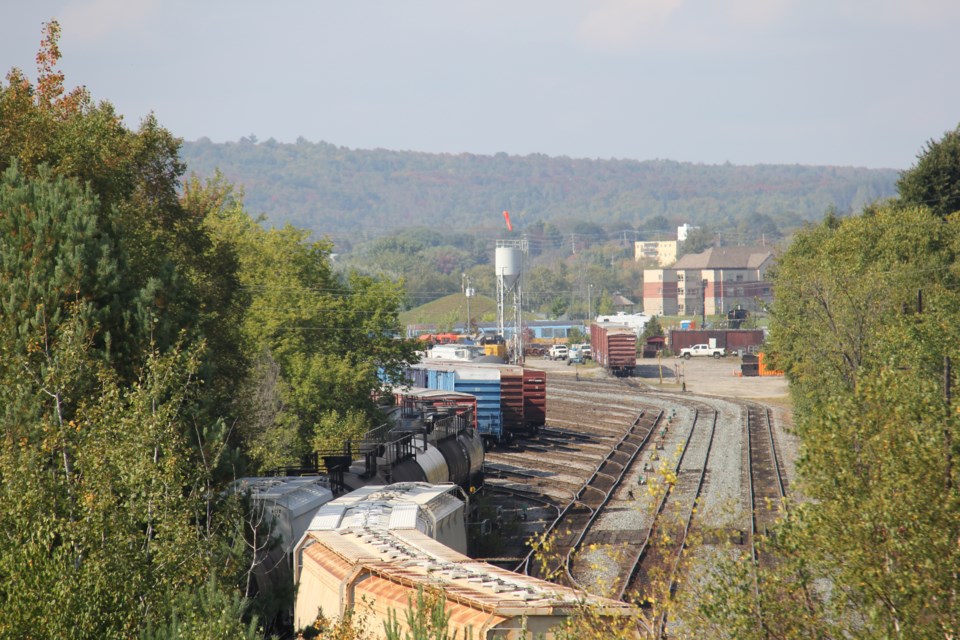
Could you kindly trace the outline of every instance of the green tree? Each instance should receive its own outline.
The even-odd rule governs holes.
[[[561,297],[557,297],[552,300],[549,307],[549,315],[555,319],[559,318],[567,312],[568,308],[568,304],[567,300]]]
[[[767,545],[779,560],[752,575],[731,563],[719,569],[710,587],[697,593],[703,624],[737,637],[955,637],[960,630],[956,585],[960,576],[960,477],[956,462],[960,449],[960,418],[952,397],[957,378],[951,364],[958,358],[960,303],[956,266],[960,248],[960,224],[950,200],[960,180],[956,167],[957,132],[950,132],[939,143],[931,143],[915,168],[903,175],[899,203],[871,206],[858,216],[841,219],[830,211],[821,224],[802,231],[779,261],[774,276],[776,299],[771,312],[771,352],[790,378],[797,433],[803,442],[798,493],[808,499],[792,506],[789,517]],[[759,585],[759,600],[742,595],[751,584]]]
[[[214,250],[205,231],[203,213],[185,207],[178,197],[184,166],[179,159],[179,141],[148,116],[137,131],[128,130],[108,102],[95,103],[83,88],[65,92],[63,74],[57,71],[59,24],[47,23],[38,59],[39,71],[35,87],[17,68],[8,73],[6,85],[0,85],[0,169],[13,168],[22,179],[73,179],[86,194],[86,215],[93,218],[90,236],[107,253],[114,272],[106,282],[104,274],[79,283],[71,294],[89,303],[99,331],[93,343],[127,380],[135,379],[137,371],[125,367],[140,360],[141,353],[155,346],[165,350],[180,340],[180,332],[186,328],[193,338],[210,340],[203,371],[209,391],[203,400],[212,415],[224,410],[231,382],[242,375],[245,364],[237,359],[237,319],[244,302],[236,286],[231,256]],[[41,299],[21,300],[25,308],[34,308]],[[46,224],[37,219],[32,225]]]
[[[902,173],[897,184],[901,203],[910,206],[926,206],[939,216],[944,218],[953,213],[960,211],[960,125],[953,130],[946,132],[941,140],[928,142],[925,148],[912,168]]]
[[[226,574],[217,591],[234,581],[238,566],[220,534],[230,514],[219,507],[219,492],[211,491],[217,461],[200,455],[225,451],[225,442],[203,439],[198,449],[187,435],[188,409],[197,392],[198,351],[173,350],[165,356],[155,352],[144,362],[139,379],[129,387],[91,353],[90,330],[80,313],[65,317],[54,335],[45,334],[42,327],[32,332],[36,351],[4,358],[0,396],[4,442],[0,454],[0,524],[5,532],[0,547],[0,637],[51,637],[68,630],[78,637],[127,638],[151,623],[165,624],[184,598],[189,599],[219,564]]]
[[[701,593],[700,613],[739,637],[765,637],[771,631],[783,637],[951,637],[960,629],[955,586],[960,570],[960,497],[956,464],[960,423],[946,385],[955,385],[954,376],[945,376],[945,359],[958,357],[960,299],[954,267],[960,243],[960,227],[925,208],[881,206],[843,220],[831,216],[800,234],[781,258],[775,274],[776,299],[771,314],[770,350],[791,381],[796,430],[804,446],[796,491],[809,499],[792,507],[789,520],[768,544],[781,561],[759,572],[760,602],[733,593],[754,577],[728,565],[712,588]],[[922,308],[916,292],[922,291]]]
[[[715,242],[716,235],[714,231],[705,225],[696,228],[690,229],[685,240],[678,246],[678,258],[684,255],[700,253],[713,246]]]
[[[206,222],[216,244],[230,244],[238,257],[240,285],[252,298],[242,322],[244,353],[255,365],[243,387],[239,428],[255,465],[262,470],[297,463],[318,441],[333,442],[360,435],[380,418],[372,394],[383,385],[399,381],[403,364],[414,360],[415,343],[397,338],[400,332],[398,313],[403,304],[403,290],[399,284],[357,273],[340,276],[332,271],[330,261],[331,244],[327,241],[310,241],[308,233],[293,227],[265,230],[244,212],[241,203],[234,196],[220,198],[224,205]],[[220,187],[191,183],[189,191]]]
[[[614,312],[612,296],[610,294],[607,289],[603,289],[597,306],[597,313],[600,315],[610,315]]]
[[[383,623],[385,637],[389,640],[456,640],[456,631],[452,635],[449,631],[450,613],[446,611],[446,600],[444,592],[424,592],[422,587],[417,590],[415,602],[413,597],[408,597],[408,607],[405,612],[405,628],[400,625],[396,611],[391,610],[388,614],[388,620]]]
[[[641,347],[647,338],[654,337],[664,337],[664,330],[657,316],[652,316],[646,324],[638,342],[638,347]]]
[[[525,304],[542,312],[549,312],[559,316],[564,313],[569,295],[570,285],[564,277],[564,271],[543,266],[533,267],[524,277]]]
[[[0,288],[0,420],[4,435],[0,457],[0,582],[0,637],[47,637],[67,632],[78,637],[130,637],[150,623],[164,624],[182,602],[193,600],[208,579],[226,596],[233,594],[243,557],[232,550],[229,522],[235,513],[218,498],[227,469],[237,467],[219,411],[226,409],[224,377],[244,372],[236,357],[231,257],[211,250],[201,217],[180,205],[177,141],[148,117],[138,133],[128,131],[107,102],[94,105],[83,89],[64,94],[62,73],[56,72],[58,25],[46,26],[36,87],[15,69],[0,88]],[[207,335],[217,350],[203,347]]]

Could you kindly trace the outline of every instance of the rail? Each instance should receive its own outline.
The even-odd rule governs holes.
[[[565,560],[565,570],[570,581],[578,587],[583,588],[573,576],[570,569],[573,557],[579,550],[583,542],[602,510],[608,503],[614,492],[622,483],[624,477],[641,451],[645,448],[663,415],[662,409],[656,416],[650,426],[649,430],[643,436],[640,443],[631,443],[635,448],[623,465],[613,485],[599,506],[595,509],[582,530],[567,553]],[[634,436],[642,414],[634,422],[630,430],[618,444],[616,450],[625,443],[629,437]],[[615,449],[607,457],[605,461],[610,459],[615,453]]]
[[[779,503],[785,507],[784,499],[786,494],[775,441],[769,409],[756,405],[748,405],[747,420],[747,455],[751,512],[750,525],[750,543],[754,574],[753,593],[758,603],[757,616],[758,628],[764,625],[764,612],[761,605],[761,579],[758,571],[761,560],[757,541],[759,534],[758,514],[764,505],[759,504],[760,500],[757,495],[757,485],[761,483],[764,460],[756,460],[762,452],[769,453],[770,458],[769,463],[776,491],[775,497],[779,498]],[[766,439],[768,447],[760,450],[759,439]]]
[[[749,491],[751,508],[750,531],[752,561],[758,566],[760,560],[756,542],[758,534],[758,514],[762,505],[757,495],[757,486],[761,479],[763,461],[757,461],[760,444],[754,440],[759,436],[767,441],[768,448],[761,450],[770,454],[769,464],[776,490],[775,496],[782,505],[786,494],[770,417],[770,409],[756,405],[748,405],[747,420],[747,459],[749,471]]]
[[[599,508],[608,503],[613,491],[620,485],[618,479],[600,471],[619,450],[622,444],[633,434],[647,412],[643,411],[633,420],[630,428],[620,438],[594,470],[574,496],[572,500],[561,510],[557,517],[544,531],[542,535],[546,538],[553,534],[572,510],[578,506],[585,508],[590,511],[590,518],[594,517]],[[533,558],[540,549],[534,545],[514,570],[529,575]],[[596,506],[592,506],[585,501],[584,496],[589,491],[596,491],[601,495],[600,504]],[[592,485],[601,474],[612,480],[610,488],[606,490],[600,489]],[[567,554],[565,554],[563,567],[568,579],[572,580],[567,559]],[[650,427],[650,432],[653,431],[654,422]],[[654,420],[659,420],[661,411]],[[618,475],[622,481],[622,472]]]
[[[716,431],[716,424],[720,413],[715,411],[711,427],[707,449],[697,482],[697,486],[691,508],[687,515],[682,537],[671,569],[668,590],[671,596],[675,595],[678,582],[677,578],[683,553],[687,546],[687,541],[692,523],[696,505],[702,492],[707,466],[710,456]],[[654,624],[657,638],[665,636],[666,618],[666,612],[662,611]]]
[[[662,497],[655,513],[653,521],[648,529],[644,540],[630,564],[630,569],[622,583],[616,595],[617,599],[623,600],[628,590],[636,581],[640,568],[650,549],[650,543],[658,525],[659,519],[665,508],[667,501],[673,489],[669,487]],[[704,457],[704,462],[698,477],[691,508],[688,512],[683,533],[679,541],[678,555],[670,574],[670,591],[674,591],[676,580],[676,571],[679,564],[679,554],[685,548],[695,505],[702,491],[707,465],[711,454],[718,416],[718,411],[712,411],[713,417],[711,423],[707,447]],[[701,409],[694,409],[694,415],[693,426],[688,433],[679,458],[674,468],[674,472],[677,476],[679,481],[681,467],[689,449],[689,444],[701,419]]]

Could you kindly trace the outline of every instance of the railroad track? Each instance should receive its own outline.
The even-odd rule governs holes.
[[[581,586],[571,571],[572,560],[578,547],[583,543],[596,519],[611,499],[616,489],[621,486],[627,473],[637,456],[649,440],[662,415],[659,411],[655,413],[645,411],[634,419],[631,425],[586,481],[571,502],[560,513],[557,519],[544,533],[544,537],[551,537],[551,549],[548,557],[538,558],[539,549],[532,549],[515,570],[539,577],[558,580],[572,586]]]
[[[703,488],[715,437],[718,412],[709,408],[697,408],[694,420],[679,458],[673,469],[675,481],[664,493],[657,510],[657,515],[645,538],[627,578],[616,592],[618,599],[629,600],[645,605],[666,593],[672,596],[675,592],[683,556],[692,527],[697,504]],[[663,608],[654,612],[652,624],[655,635],[662,636],[666,622]]]
[[[782,471],[782,467],[773,432],[770,410],[762,406],[749,404],[747,414],[747,444],[746,451],[748,458],[749,480],[749,490],[751,506],[751,525],[749,538],[752,558],[755,565],[760,565],[762,553],[760,541],[767,533],[781,515],[787,488]]]
[[[602,466],[615,464],[623,454],[615,454],[618,446],[623,450],[630,448],[629,442],[619,445],[639,414],[648,409],[634,394],[625,395],[621,385],[593,385],[593,392],[573,386],[549,382],[548,386],[549,424],[535,435],[488,451],[484,467],[487,493],[506,510],[512,513],[521,512],[529,517],[509,523],[523,535],[524,539],[504,543],[503,556],[526,558],[531,550],[525,541],[555,527],[555,517],[549,523],[524,511],[542,514],[537,510],[545,501],[558,514],[577,502],[590,504],[602,499],[598,492],[610,474]],[[606,393],[597,395],[602,388]]]
[[[706,403],[672,396],[668,402],[693,408],[692,419],[684,425],[672,424],[674,412],[658,431],[652,428],[634,450],[629,464],[634,464],[640,456],[656,460],[678,444],[678,459],[664,475],[673,479],[656,504],[644,505],[652,512],[645,527],[622,526],[616,529],[599,526],[608,516],[604,511],[614,511],[610,518],[622,518],[624,509],[632,509],[635,487],[625,488],[614,504],[610,504],[617,486],[607,492],[602,504],[571,512],[575,517],[566,524],[560,518],[551,541],[551,557],[563,559],[560,563],[539,567],[547,576],[600,595],[642,603],[665,590],[671,595],[675,592],[681,570],[681,563],[693,522],[697,502],[706,480],[719,412]],[[660,636],[666,632],[665,609],[649,609],[651,635]],[[621,395],[624,387],[635,387],[627,381],[616,381]],[[602,393],[609,391],[610,385],[594,385]],[[531,569],[529,562],[520,569]],[[625,502],[623,492],[631,499]],[[659,411],[658,422],[664,417]]]
[[[511,485],[519,494],[545,492],[559,517],[544,527],[545,517],[531,534],[553,533],[550,566],[533,566],[534,552],[528,552],[518,568],[602,595],[641,603],[654,594],[658,599],[675,591],[689,534],[695,528],[709,539],[739,534],[744,544],[749,543],[755,563],[763,564],[762,536],[776,521],[787,487],[783,472],[782,454],[776,447],[770,410],[753,403],[660,392],[634,380],[552,380],[548,386],[548,425],[526,451],[516,453]],[[674,477],[668,490],[651,497],[637,485],[639,466],[657,455],[679,458],[659,474]],[[588,479],[583,477],[583,465],[604,455],[605,450],[627,464],[612,471],[598,466]],[[596,573],[597,557],[606,550],[617,550],[616,556],[598,588],[590,573]],[[668,631],[661,607],[646,608],[653,623],[651,635],[660,636]],[[720,512],[726,499],[739,500],[740,509],[728,525]],[[634,433],[637,417],[661,420],[651,424],[646,441]],[[724,425],[720,442],[726,443],[711,460],[718,420]],[[624,526],[622,515],[629,511],[641,514]],[[653,441],[667,442],[664,450],[657,452]],[[696,506],[703,499],[703,523]],[[616,447],[626,432],[629,436],[618,451]],[[737,440],[743,452],[728,448]],[[582,478],[582,488],[571,489]],[[743,476],[729,475],[739,468]],[[494,462],[501,453],[492,452]]]

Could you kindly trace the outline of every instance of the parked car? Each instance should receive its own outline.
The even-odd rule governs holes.
[[[553,345],[550,349],[548,357],[553,360],[566,360],[569,354],[569,349],[567,345],[559,344],[557,345]]]

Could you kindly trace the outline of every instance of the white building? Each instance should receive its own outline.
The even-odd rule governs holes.
[[[606,323],[628,326],[634,330],[639,336],[644,330],[651,317],[650,315],[643,313],[628,314],[624,312],[619,312],[614,315],[597,315],[595,322],[598,324],[608,324]]]
[[[688,236],[689,232],[695,230],[700,229],[700,226],[693,226],[685,223],[677,228],[677,242],[684,242]]]

